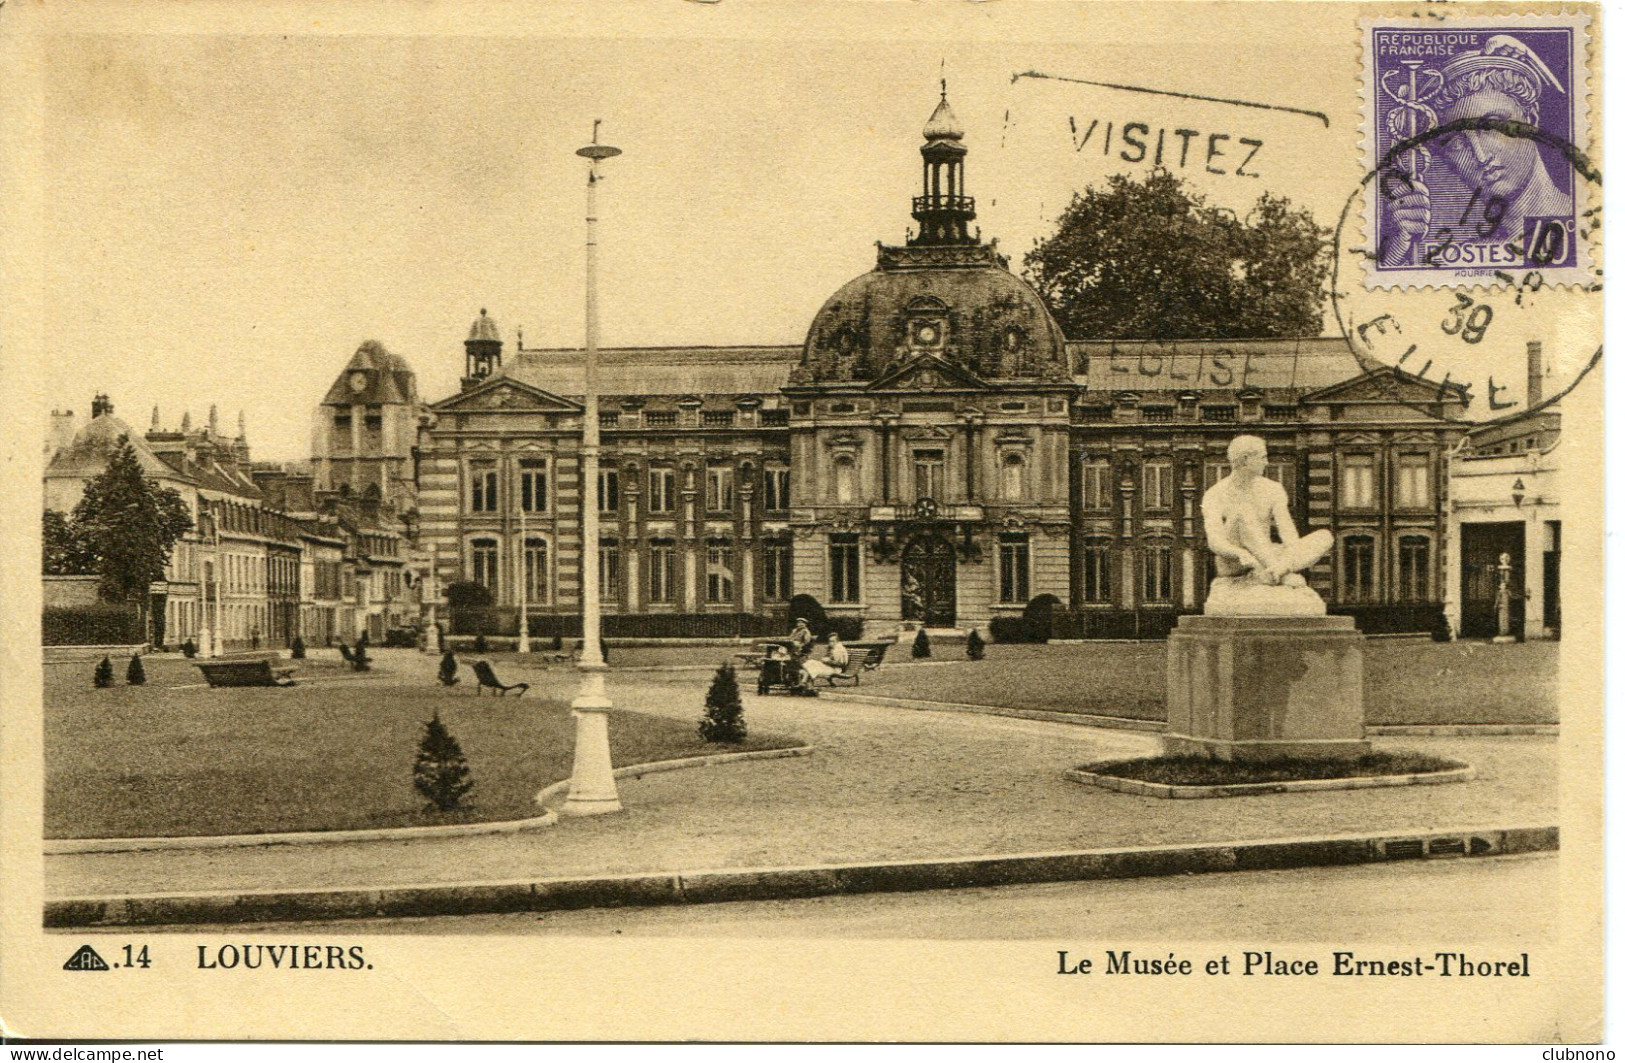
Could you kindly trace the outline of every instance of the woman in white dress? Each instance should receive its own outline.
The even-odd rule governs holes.
[[[810,680],[815,682],[820,679],[831,680],[829,685],[833,686],[832,677],[842,673],[850,661],[850,655],[837,633],[831,632],[828,638],[828,652],[823,660],[807,659],[802,665]]]

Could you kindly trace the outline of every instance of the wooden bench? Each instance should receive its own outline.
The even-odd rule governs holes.
[[[848,654],[848,664],[839,672],[827,678],[832,688],[838,680],[850,681],[854,685],[860,685],[862,673],[877,669],[883,661],[887,651],[893,643],[889,642],[853,642],[845,644]]]
[[[211,687],[253,687],[276,686],[283,687],[295,685],[293,677],[295,668],[273,669],[269,659],[215,662],[196,664]]]
[[[491,688],[499,692],[502,697],[510,690],[519,690],[518,697],[522,697],[529,687],[527,683],[519,683],[508,685],[503,684],[497,677],[490,663],[485,661],[476,661],[473,666],[478,682],[476,689],[477,697],[484,688]]]

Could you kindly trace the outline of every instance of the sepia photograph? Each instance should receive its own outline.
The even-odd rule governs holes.
[[[1412,1042],[1594,1043],[1602,1037],[1602,346],[1600,14],[1591,4],[672,2],[619,5],[0,4],[0,46],[21,87],[4,119],[6,468],[1,1027],[9,1039]]]

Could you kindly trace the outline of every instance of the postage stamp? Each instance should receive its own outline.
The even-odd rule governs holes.
[[[1427,23],[1412,18],[1368,20],[1361,71],[1364,113],[1363,151],[1368,172],[1367,219],[1371,258],[1365,277],[1367,287],[1506,283],[1496,274],[1541,269],[1546,283],[1584,283],[1592,280],[1588,251],[1589,222],[1586,169],[1588,87],[1584,62],[1588,17],[1581,15],[1456,19]]]

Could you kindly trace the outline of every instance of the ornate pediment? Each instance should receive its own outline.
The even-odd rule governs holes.
[[[1467,402],[1466,386],[1455,382],[1443,383],[1427,380],[1391,367],[1381,367],[1361,375],[1305,395],[1300,401],[1307,404],[1378,403],[1422,404],[1446,401]]]
[[[869,385],[870,390],[903,390],[925,392],[940,390],[986,389],[986,383],[974,373],[939,356],[925,355],[907,361],[892,368]]]
[[[437,413],[500,412],[504,411],[572,413],[580,413],[584,409],[580,403],[507,377],[497,377],[472,389],[433,405],[431,409]]]

